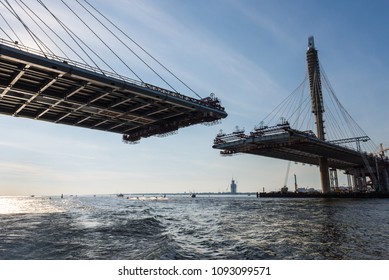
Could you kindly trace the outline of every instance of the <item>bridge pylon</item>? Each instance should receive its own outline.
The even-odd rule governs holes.
[[[317,132],[318,139],[325,141],[324,120],[323,116],[324,110],[321,82],[320,68],[319,63],[317,51],[314,44],[314,37],[310,36],[308,39],[307,62],[310,85],[310,92],[312,108],[312,111],[315,116],[315,120]],[[323,193],[327,193],[330,192],[330,183],[329,172],[328,159],[322,156],[319,160],[319,164],[321,179],[321,184]]]
[[[281,159],[303,164],[318,165],[320,172],[322,192],[320,193],[321,197],[335,197],[339,194],[351,197],[359,193],[362,197],[367,193],[381,193],[389,196],[389,158],[383,154],[383,147],[379,156],[372,152],[362,151],[360,144],[371,140],[345,110],[336,97],[325,75],[321,75],[318,53],[315,47],[313,37],[309,37],[306,55],[308,74],[301,87],[278,106],[277,112],[265,118],[271,119],[282,114],[290,114],[286,111],[293,112],[290,118],[291,122],[281,115],[279,124],[272,126],[266,125],[264,121],[247,134],[242,131],[236,131],[229,134],[219,133],[214,140],[213,148],[221,149],[221,156],[229,156],[242,153]],[[297,107],[292,103],[296,103],[296,94],[306,85],[308,80],[311,106],[305,106],[305,98],[299,95],[300,102]],[[336,170],[343,170],[347,176],[348,182],[347,188],[339,187]],[[302,105],[309,110],[304,112],[304,116],[309,116],[307,125],[301,126],[299,119]],[[325,93],[329,94],[333,102],[323,103]],[[311,116],[312,112],[315,126],[312,130]],[[326,120],[329,124],[326,129],[324,115],[326,109]],[[309,130],[301,130],[301,127],[309,127]],[[344,131],[334,131],[334,123],[336,128]],[[357,148],[349,145],[356,142]],[[334,119],[334,115],[339,116],[340,120]],[[292,115],[299,111],[297,118]],[[291,127],[292,122],[294,127],[300,126],[300,129]],[[336,115],[331,111],[335,109]],[[322,81],[324,85],[322,90]]]

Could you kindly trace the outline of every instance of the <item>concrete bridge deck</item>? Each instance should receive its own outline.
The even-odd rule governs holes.
[[[220,135],[215,138],[213,148],[222,150],[221,155],[233,155],[237,153],[243,153],[264,156],[313,165],[319,165],[319,158],[327,158],[329,167],[342,170],[346,170],[358,168],[364,168],[366,159],[371,166],[376,166],[376,160],[379,165],[384,165],[389,167],[389,161],[377,156],[371,155],[318,139],[313,133],[299,131],[292,129],[287,125],[284,126],[277,126],[261,130],[257,130],[249,134],[239,133],[234,133],[226,135]]]

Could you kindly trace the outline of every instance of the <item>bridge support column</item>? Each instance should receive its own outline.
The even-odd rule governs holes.
[[[348,186],[349,187],[353,188],[354,176],[350,174],[347,174],[347,178]]]
[[[389,191],[389,177],[388,172],[386,168],[384,168],[382,172],[382,181],[381,179],[382,185],[382,190],[385,191]]]
[[[355,170],[354,173],[354,191],[357,192],[365,192],[367,189],[367,184],[365,171],[362,169],[358,170]]]
[[[330,177],[331,191],[335,191],[339,187],[338,180],[337,169],[333,168],[331,168],[330,171]]]
[[[321,182],[322,192],[324,193],[328,193],[331,191],[330,186],[329,171],[328,162],[327,158],[320,158],[319,162],[320,174],[321,178]]]

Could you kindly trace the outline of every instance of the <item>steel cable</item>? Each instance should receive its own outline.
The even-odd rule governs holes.
[[[198,97],[201,99],[202,97],[198,94],[190,87],[184,82],[165,66],[147,51],[128,35],[114,23],[104,15],[91,4],[87,0],[83,0],[102,17],[133,43],[159,65],[175,78],[181,83]],[[161,76],[150,66],[126,44],[103,23],[77,0],[75,1],[78,3],[100,23],[107,30],[121,43],[129,50],[139,59],[154,73],[163,81],[175,91],[178,92]]]

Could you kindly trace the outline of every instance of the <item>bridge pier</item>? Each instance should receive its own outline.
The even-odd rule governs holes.
[[[347,177],[348,187],[349,187],[353,188],[354,184],[353,177],[352,175],[346,172],[347,173],[345,173]]]
[[[335,189],[338,189],[339,185],[338,180],[337,169],[333,168],[331,168],[330,171],[330,181],[331,187],[330,185],[331,191],[337,190]]]
[[[365,192],[367,189],[367,183],[365,170],[361,169],[355,169],[351,171],[352,173],[354,184],[353,192]]]
[[[328,159],[323,157],[324,158],[320,158],[319,163],[320,172],[321,180],[322,192],[325,193],[329,193],[331,190],[330,185],[329,172]]]
[[[378,191],[379,192],[389,192],[389,173],[388,167],[383,166],[379,166],[375,169],[371,168],[362,168],[348,169],[345,173],[347,176],[348,185],[352,188],[354,192]],[[369,191],[369,179],[371,182],[371,188]]]
[[[389,177],[388,170],[386,169],[384,169],[382,173],[381,171],[382,177],[381,184],[382,184],[381,188],[383,189],[381,190],[386,192],[389,191]]]

